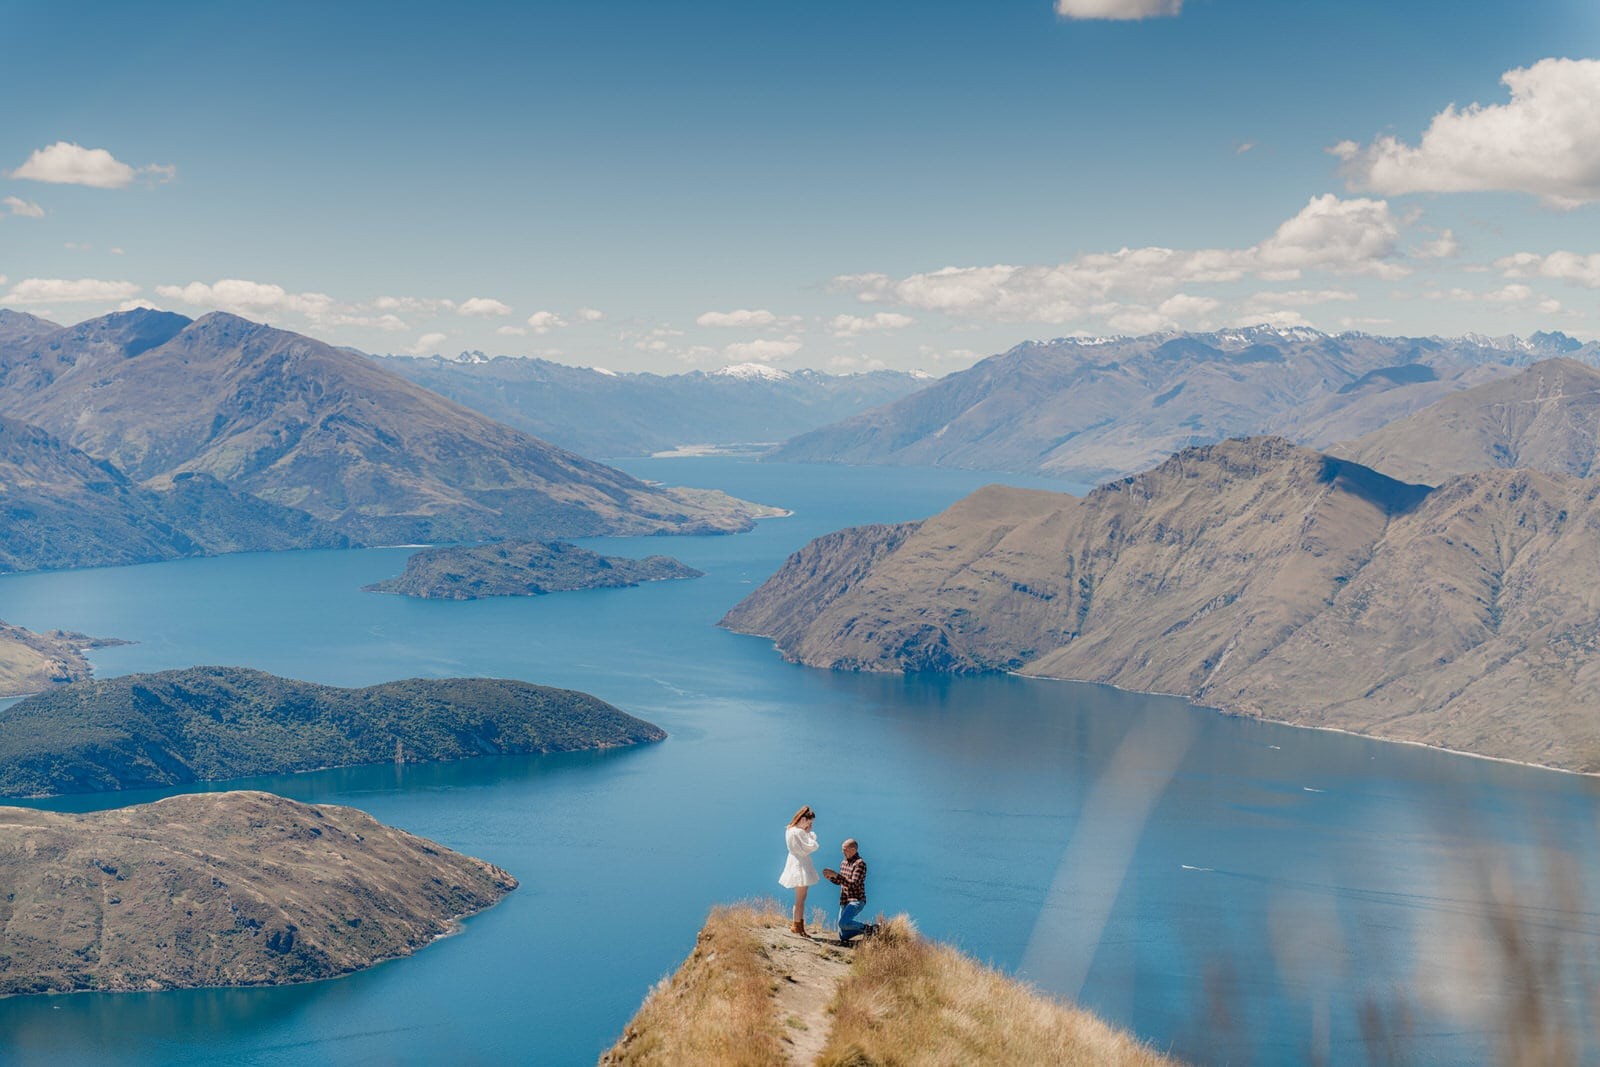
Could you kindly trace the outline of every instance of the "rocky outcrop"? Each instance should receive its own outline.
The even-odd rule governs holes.
[[[355,809],[297,802],[258,791],[178,796],[141,806],[81,814],[0,807],[0,995],[82,991],[136,991],[213,986],[273,985],[334,977],[413,952],[457,928],[457,919],[495,904],[518,884],[506,871],[388,826]]]
[[[583,589],[632,587],[648,581],[703,577],[703,573],[667,556],[655,555],[640,559],[604,556],[564,542],[530,542],[526,543],[441,547],[418,552],[408,558],[403,575],[364,587],[367,591],[393,593],[421,598],[467,600],[493,596],[532,596]]]
[[[40,633],[0,621],[0,698],[37,693],[52,686],[90,678],[93,670],[82,652],[86,649],[126,643],[116,639],[96,638],[81,634],[56,630]]]
[[[1600,553],[1600,487],[1586,480],[1527,471],[1495,471],[1453,479],[1433,491],[1270,437],[1184,451],[1150,472],[1102,487],[1083,498],[990,486],[923,522],[886,553],[877,530],[843,531],[826,552],[813,542],[723,621],[735,630],[772,635],[787,658],[818,666],[876,670],[1009,671],[1184,695],[1200,703],[1303,725],[1331,727],[1576,770],[1600,771],[1600,592],[1588,578]],[[836,562],[812,570],[803,596],[795,576],[825,558]],[[849,567],[853,546],[872,560],[865,569]]]

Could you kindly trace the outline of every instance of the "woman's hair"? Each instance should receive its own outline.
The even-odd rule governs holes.
[[[803,819],[815,819],[815,813],[809,805],[807,805],[798,810],[787,826],[792,827],[797,826]]]

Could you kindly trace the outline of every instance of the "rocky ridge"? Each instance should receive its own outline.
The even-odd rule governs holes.
[[[969,671],[1002,670],[1188,696],[1198,703],[1307,726],[1329,727],[1574,770],[1600,771],[1600,592],[1586,578],[1600,554],[1600,484],[1533,471],[1493,471],[1450,479],[1433,491],[1271,437],[1188,449],[1148,472],[1100,487],[1084,498],[990,486],[918,525],[842,531],[805,547],[721,622],[733,630],[772,636],[787,659],[841,669]]]

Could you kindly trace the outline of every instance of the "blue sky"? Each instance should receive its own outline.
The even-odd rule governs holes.
[[[0,146],[0,305],[71,322],[136,302],[196,315],[217,307],[375,352],[484,350],[628,370],[677,371],[751,360],[845,371],[885,366],[945,372],[1026,339],[1271,322],[1388,333],[1564,331],[1588,339],[1600,330],[1600,8],[1587,0],[1470,4],[1439,0],[969,0],[965,2],[378,4],[81,4],[0,2],[8,44],[0,91],[9,102]]]

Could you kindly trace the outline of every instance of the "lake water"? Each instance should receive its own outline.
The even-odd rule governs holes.
[[[909,912],[923,931],[1078,1001],[1163,1048],[1197,1060],[1272,1063],[1366,1060],[1373,1039],[1400,1034],[1409,1060],[1448,1063],[1490,1056],[1503,1026],[1502,955],[1467,936],[1500,911],[1483,871],[1503,865],[1530,910],[1518,929],[1537,945],[1562,945],[1569,1003],[1600,952],[1600,916],[1593,905],[1599,804],[1593,780],[1338,735],[1233,719],[1171,699],[1009,677],[953,678],[839,675],[784,664],[766,641],[716,630],[714,622],[810,537],[849,524],[926,516],[989,480],[1058,488],[1060,484],[970,473],[768,465],[718,458],[624,462],[638,476],[722,489],[796,512],[738,537],[589,542],[615,554],[671,553],[708,573],[699,580],[529,598],[432,603],[359,591],[403,568],[404,549],[255,555],[0,579],[0,618],[37,628],[61,627],[138,641],[92,654],[101,676],[219,662],[346,686],[410,676],[498,675],[587,690],[667,729],[671,739],[639,750],[338,771],[229,783],[349,806],[509,869],[523,884],[503,903],[417,955],[334,981],[285,988],[0,999],[0,1060],[9,1063],[590,1063],[618,1034],[650,986],[683,960],[711,904],[778,893],[784,821],[803,802],[817,807],[825,860],[852,834],[871,863],[870,911]],[[67,811],[147,801],[160,792],[44,803]]]

